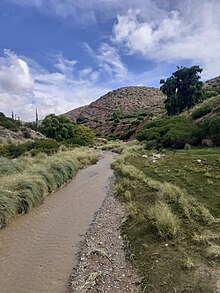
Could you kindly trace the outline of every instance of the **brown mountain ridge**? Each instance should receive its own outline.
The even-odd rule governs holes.
[[[64,115],[69,118],[87,126],[93,129],[96,135],[105,137],[110,136],[117,136],[123,133],[129,135],[136,131],[138,125],[145,123],[151,116],[159,115],[164,112],[164,102],[165,97],[159,89],[151,87],[135,86],[130,86],[117,89],[109,92],[89,105],[77,108],[68,112]]]

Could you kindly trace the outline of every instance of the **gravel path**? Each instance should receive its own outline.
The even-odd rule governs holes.
[[[135,273],[128,262],[125,259],[125,242],[122,237],[120,229],[121,225],[125,219],[126,215],[125,208],[118,200],[114,198],[113,191],[113,179],[109,188],[108,194],[101,208],[97,214],[91,226],[89,231],[86,235],[79,257],[79,262],[77,268],[75,268],[70,278],[69,292],[79,293],[108,292],[120,293],[127,292],[141,292],[140,284],[141,284],[140,280]]]

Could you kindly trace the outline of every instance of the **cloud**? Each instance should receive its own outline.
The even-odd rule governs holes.
[[[96,53],[86,42],[85,44],[85,48],[87,52],[90,56],[92,56],[96,63],[98,68],[99,74],[105,76],[106,74],[106,79],[110,81],[112,83],[116,81],[118,82],[126,80],[127,74],[128,76],[128,71],[125,65],[124,65],[116,48],[113,47],[106,43],[102,43]]]
[[[54,71],[50,72],[41,66],[33,60],[24,57],[20,57],[6,49],[4,57],[0,57],[0,110],[10,116],[12,109],[22,120],[29,121],[34,120],[35,110],[37,108],[41,119],[46,115],[50,113],[62,114],[79,106],[88,104],[111,89],[97,84],[97,73],[92,70],[87,68],[77,71],[75,68],[77,61],[73,60],[69,60],[60,55],[54,56]]]
[[[84,1],[74,0],[75,1],[69,0],[46,0],[48,1],[40,0],[8,0],[17,5],[24,7],[33,7],[39,11],[40,13],[48,15],[52,15],[61,19],[71,18],[72,23],[77,23],[84,26],[90,24],[88,25],[96,24],[97,22],[94,10],[93,9],[93,3],[89,3]]]
[[[140,10],[129,10],[126,14],[118,15],[117,20],[113,27],[113,39],[115,43],[127,50],[127,54],[139,54],[148,60],[153,60],[157,62],[165,61],[169,63],[190,60],[194,63],[197,63],[204,67],[207,77],[211,77],[219,74],[220,62],[220,20],[218,12],[220,11],[220,1],[210,0],[212,1],[196,1],[196,6],[188,1],[184,1],[184,6],[180,4],[176,6],[177,10],[173,11],[168,11],[158,24],[151,21],[145,21],[140,16]]]
[[[9,50],[4,49],[4,53],[5,57],[0,58],[0,92],[2,92],[6,91],[13,94],[16,93],[21,93],[25,94],[30,92],[33,88],[34,84],[34,82],[30,74],[28,66],[26,62],[19,58],[13,53]]]
[[[164,10],[154,4],[158,2],[160,7],[162,1],[158,0],[120,0],[122,1],[114,0],[64,0],[46,0],[6,0],[23,7],[33,7],[43,14],[47,14],[55,16],[65,20],[69,18],[73,24],[77,23],[83,26],[87,26],[95,25],[100,23],[106,22],[111,19],[115,19],[116,13],[125,13],[129,8],[135,9],[140,8],[144,16],[149,15],[149,17],[153,16],[155,20],[163,14],[164,14]],[[151,10],[151,14],[147,13]],[[167,2],[173,1],[172,0],[168,0]]]
[[[219,16],[220,6],[220,0],[169,0],[165,1],[157,0],[91,0],[90,1],[84,0],[50,0],[46,1],[40,0],[7,0],[21,6],[34,7],[44,14],[49,14],[60,18],[69,23],[78,24],[78,28],[86,27],[88,28],[94,25],[98,25],[99,29],[103,31],[103,38],[109,43],[108,31],[109,25],[117,19],[113,27],[113,41],[112,48],[116,45],[121,49],[120,54],[140,55],[146,59],[156,63],[161,62],[174,63],[177,65],[186,62],[189,64],[198,64],[204,68],[203,77],[207,78],[215,76],[219,74],[220,62],[220,20]],[[102,65],[110,72],[112,66],[105,63]],[[101,51],[98,55],[102,55]]]
[[[75,65],[79,62],[76,60],[69,60],[65,58],[62,54],[58,54],[56,57],[57,61],[58,62],[54,64],[54,67],[60,71],[62,73],[67,74],[65,75],[70,74],[74,71],[75,67]]]
[[[175,37],[176,33],[176,30],[179,30],[180,22],[178,18],[178,12],[172,11],[168,17],[163,20],[157,28],[155,28],[153,23],[148,23],[144,22],[140,23],[137,18],[137,17],[140,12],[139,10],[134,11],[130,9],[126,15],[118,16],[118,21],[113,27],[114,41],[127,47],[130,53],[141,53],[144,55],[152,54],[155,47]]]

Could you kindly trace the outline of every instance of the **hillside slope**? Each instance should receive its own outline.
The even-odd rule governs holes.
[[[45,136],[40,133],[33,130],[28,127],[25,126],[25,124],[18,120],[15,120],[9,117],[6,117],[4,113],[0,112],[0,144],[3,143],[11,142],[18,143],[26,142],[28,140],[32,140],[45,138]]]
[[[204,83],[204,88],[206,89],[213,90],[219,93],[220,95],[220,75],[217,77],[213,78],[209,80]]]
[[[92,128],[98,136],[116,136],[122,133],[135,131],[135,128],[146,119],[147,114],[156,115],[164,112],[164,107],[163,102],[165,97],[159,89],[135,86],[125,87],[111,91],[90,104],[90,105],[77,108],[63,115],[69,118]],[[118,119],[114,119],[114,112],[118,111]]]
[[[21,143],[25,142],[29,140],[44,139],[45,137],[44,135],[29,128],[25,128],[20,130],[16,132],[10,130],[4,127],[0,126],[0,144],[3,143],[12,142],[17,143]]]

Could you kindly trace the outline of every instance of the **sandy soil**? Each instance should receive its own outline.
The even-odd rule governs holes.
[[[104,202],[102,207],[97,214],[83,243],[79,257],[79,261],[78,265],[74,270],[70,278],[69,292],[79,293],[94,292],[112,292],[116,293],[131,292],[141,292],[140,286],[141,282],[125,258],[125,246],[126,244],[122,237],[120,228],[126,216],[125,208],[113,195],[113,179],[109,188],[108,194]]]

